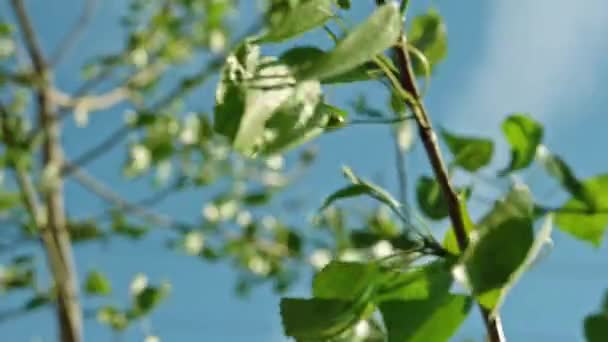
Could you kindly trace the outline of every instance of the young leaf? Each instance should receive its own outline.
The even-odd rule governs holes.
[[[97,311],[97,319],[99,323],[105,324],[109,326],[113,329],[117,331],[122,331],[128,327],[129,323],[129,319],[125,312],[113,306],[104,306]]]
[[[21,203],[21,198],[19,194],[19,193],[6,192],[2,190],[0,190],[0,212],[3,211],[11,209],[17,206]]]
[[[440,220],[448,216],[448,206],[442,194],[440,186],[434,178],[423,176],[418,179],[416,187],[417,201],[420,208],[426,216],[434,220]]]
[[[608,226],[608,174],[593,177],[585,180],[582,184],[588,192],[594,203],[596,203],[597,209],[593,209],[589,208],[588,204],[577,198],[572,198],[564,205],[558,211],[556,215],[556,223],[559,229],[571,235],[580,240],[592,243],[596,247],[600,245],[604,234]]]
[[[481,304],[488,309],[493,309],[498,306],[517,277],[533,250],[534,239],[532,209],[531,198],[525,198],[525,190],[514,190],[505,201],[497,203],[492,211],[481,222],[478,229],[480,235],[476,240],[472,241],[464,255],[462,260],[469,285]]]
[[[363,184],[353,184],[345,187],[336,191],[332,194],[326,198],[321,207],[320,210],[324,210],[336,201],[343,199],[360,196],[366,194],[370,192],[370,188]]]
[[[132,312],[130,314],[135,317],[140,317],[145,315],[151,312],[168,294],[168,284],[164,284],[158,287],[147,286],[140,291],[135,294]]]
[[[304,70],[312,67],[316,61],[324,57],[326,53],[322,50],[316,47],[303,46],[290,49],[280,56],[280,61],[289,67],[296,76]],[[349,83],[377,79],[383,76],[383,71],[373,62],[366,62],[349,70],[321,80],[322,84]]]
[[[356,189],[361,189],[366,191],[364,193],[377,200],[385,204],[391,208],[394,212],[400,214],[401,212],[401,204],[395,199],[384,189],[370,182],[364,180],[355,175],[353,171],[348,167],[344,166],[343,171],[344,175],[355,185],[359,185],[363,187]],[[358,190],[350,190],[353,191],[360,191]],[[343,196],[338,198],[345,197]]]
[[[282,298],[280,305],[281,315],[285,334],[295,338],[299,341],[324,341],[341,333],[357,322],[367,305],[356,305],[354,302],[334,299],[308,299]]]
[[[450,268],[451,264],[443,261],[436,261],[414,269],[405,272],[397,271],[388,271],[383,274],[383,278],[380,284],[375,297],[375,302],[416,300],[426,300],[440,296],[444,296],[449,290],[453,282],[453,279]]]
[[[283,1],[275,2],[271,7],[267,16],[269,29],[267,33],[259,40],[262,42],[280,42],[300,35],[310,30],[323,24],[333,16],[332,9],[332,0],[301,0],[297,1]]]
[[[432,71],[432,69],[447,56],[447,33],[445,24],[440,14],[434,10],[430,10],[428,13],[417,16],[412,20],[412,25],[408,33],[408,43],[412,45],[424,54]],[[419,63],[414,62],[414,68],[416,75],[424,75],[424,70]]]
[[[309,67],[300,69],[296,74],[296,78],[301,79],[313,79],[324,80],[344,73],[372,60],[376,56],[395,44],[401,32],[402,20],[397,4],[391,3],[378,7],[372,15],[362,24],[357,27],[338,43],[334,50],[325,54],[314,60]]]
[[[445,295],[425,300],[389,301],[380,304],[380,309],[384,322],[388,332],[388,342],[407,342],[448,341],[454,334],[466,318],[472,306],[472,302],[469,296],[455,295],[446,292]]]
[[[493,143],[491,140],[453,135],[443,129],[441,134],[449,149],[454,157],[453,164],[461,167],[470,172],[474,172],[488,164],[491,160],[493,153]]]
[[[313,281],[313,295],[315,298],[332,299],[337,299],[354,301],[362,295],[368,287],[374,286],[379,276],[379,269],[374,263],[365,263],[345,262],[333,261],[316,274]]]
[[[528,167],[534,159],[536,153],[537,147],[541,144],[544,130],[542,125],[534,120],[527,114],[512,114],[502,123],[502,130],[507,140],[511,147],[511,158],[510,165],[500,173],[505,174]]]
[[[102,273],[98,271],[91,271],[88,275],[85,282],[85,292],[90,295],[94,295],[105,296],[110,294],[112,290],[110,282],[108,278]]]
[[[588,208],[593,208],[598,204],[594,202],[594,196],[590,192],[575,175],[569,166],[558,156],[551,153],[543,146],[538,154],[540,160],[547,172],[559,182],[563,188],[575,198],[585,203]]]

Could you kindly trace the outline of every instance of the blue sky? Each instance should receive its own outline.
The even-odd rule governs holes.
[[[562,0],[432,1],[446,19],[450,38],[449,58],[436,70],[427,99],[428,108],[436,123],[453,131],[495,137],[498,143],[496,159],[487,174],[505,164],[508,150],[500,136],[500,122],[510,112],[529,112],[546,126],[546,144],[573,165],[581,178],[608,171],[608,160],[602,157],[602,146],[608,146],[608,137],[603,133],[608,126],[608,118],[604,112],[608,102],[602,83],[608,76],[608,43],[605,38],[608,31],[608,2],[601,0],[570,1]],[[251,298],[243,300],[233,297],[234,274],[226,264],[209,265],[165,250],[161,232],[140,245],[118,240],[107,246],[95,245],[77,249],[77,262],[81,272],[94,267],[111,272],[118,295],[115,299],[118,304],[126,300],[129,281],[135,272],[146,272],[154,282],[169,278],[173,284],[172,295],[150,319],[150,327],[165,341],[283,341],[278,312],[278,298],[265,288],[256,290]],[[502,311],[506,332],[512,341],[582,341],[581,322],[584,316],[597,308],[608,284],[608,278],[598,270],[608,269],[607,248],[594,249],[555,231],[553,250],[514,289]],[[392,147],[387,129],[376,127],[356,127],[325,136],[314,142],[321,150],[320,160],[293,192],[318,200],[341,184],[340,165],[347,164],[366,176],[382,175],[388,186],[394,185]],[[101,0],[94,22],[56,74],[60,86],[67,90],[76,88],[79,74],[74,67],[92,55],[117,49],[122,43],[117,21],[125,6],[122,0]],[[51,50],[78,15],[82,1],[72,0],[39,1],[29,0],[28,4],[45,49]],[[64,141],[67,155],[76,155],[122,123],[122,110],[97,114],[87,128],[78,128],[68,122]],[[44,310],[21,319],[0,326],[0,331],[12,341],[53,341],[55,337],[51,310]],[[115,166],[124,159],[121,149],[91,164],[94,175],[115,186],[128,198],[140,198],[149,188],[146,182],[126,182]],[[208,195],[190,191],[159,206],[159,210],[183,217],[196,217]],[[72,184],[68,184],[68,207],[77,215],[97,210],[102,203]],[[521,176],[531,182],[539,200],[556,205],[562,198],[550,190],[555,187],[538,169]],[[370,99],[381,98],[381,88],[366,85],[343,89],[328,89],[329,100],[345,107],[358,92],[369,92]],[[418,145],[407,161],[411,177],[428,172],[427,162]],[[94,321],[86,321],[86,341],[110,341],[114,336]],[[481,324],[478,315],[472,315],[455,340],[471,337],[481,340]],[[211,96],[214,84],[210,84],[189,102],[195,108],[210,108]],[[373,1],[355,0],[352,22],[363,19],[371,10]],[[142,341],[142,327],[135,327],[124,336],[123,341]],[[293,290],[294,294],[307,295],[308,283],[305,279]],[[412,1],[414,12],[426,7],[428,1]],[[482,189],[490,196],[498,194],[492,187],[481,182]],[[10,16],[6,3],[0,3],[0,16]],[[246,13],[252,13],[252,1],[242,1]],[[322,36],[310,34],[303,41],[315,41]],[[479,211],[485,203],[477,203],[474,211]],[[6,301],[7,306],[18,302],[12,299]]]

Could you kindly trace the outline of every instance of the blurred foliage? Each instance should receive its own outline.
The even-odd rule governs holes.
[[[121,50],[93,57],[80,67],[83,82],[71,93],[64,93],[51,77],[43,77],[19,56],[25,44],[18,38],[22,29],[0,16],[0,166],[3,174],[29,174],[34,181],[30,190],[21,178],[0,183],[0,219],[11,228],[2,231],[0,275],[0,296],[25,291],[27,299],[17,312],[29,312],[55,303],[55,281],[40,281],[37,255],[29,247],[40,240],[45,229],[28,199],[28,190],[43,197],[60,177],[71,177],[109,203],[103,212],[84,217],[68,217],[66,226],[73,244],[106,243],[118,238],[140,241],[161,227],[170,229],[167,247],[185,256],[208,262],[227,261],[238,274],[235,292],[246,296],[256,285],[269,284],[278,294],[287,292],[311,266],[315,272],[311,298],[283,298],[280,305],[285,334],[301,341],[447,341],[465,320],[475,302],[492,312],[498,311],[510,289],[549,244],[553,217],[558,228],[578,239],[599,247],[608,225],[608,177],[604,174],[580,180],[570,166],[543,144],[544,128],[528,114],[510,114],[501,125],[512,156],[508,165],[495,178],[518,175],[536,164],[541,165],[569,198],[556,209],[539,203],[525,184],[512,179],[507,190],[478,221],[470,218],[467,208],[476,191],[476,182],[460,182],[457,188],[465,229],[472,243],[461,251],[451,228],[440,242],[424,220],[428,219],[442,225],[451,212],[439,179],[425,175],[416,181],[414,207],[395,199],[389,191],[343,167],[347,183],[326,197],[315,215],[305,224],[289,217],[286,190],[315,162],[316,150],[304,144],[319,136],[358,123],[381,123],[393,125],[399,153],[410,152],[414,140],[410,109],[413,97],[401,87],[399,64],[384,52],[402,48],[412,59],[413,73],[427,82],[447,55],[448,40],[446,24],[435,8],[408,19],[406,31],[403,26],[408,2],[381,4],[358,25],[350,25],[348,17],[356,2],[340,0],[258,0],[252,28],[242,27],[239,0],[129,0],[119,23],[124,30]],[[45,165],[39,161],[45,136],[34,110],[44,88],[59,120],[71,115],[81,129],[89,129],[90,116],[102,111],[124,111],[124,122],[80,156],[68,156],[66,165]],[[131,282],[128,304],[115,304],[112,273],[91,269],[81,281],[84,294],[104,303],[93,310],[97,321],[119,332],[151,314],[170,294],[169,281],[150,286],[146,275],[136,274]],[[83,178],[81,170],[118,144],[125,147],[122,173],[127,180],[149,180],[155,192],[141,200],[123,199],[97,181]],[[450,175],[464,171],[473,177],[491,165],[496,144],[492,139],[457,134],[445,128],[438,134],[451,156],[448,165]],[[383,86],[388,111],[369,103],[366,93],[352,99],[352,113],[331,103],[327,89],[360,82],[375,82]],[[193,190],[211,194],[201,202],[201,216],[190,220],[165,216],[151,207],[172,195]],[[584,333],[590,342],[605,338],[605,311],[586,318]],[[299,44],[299,38],[308,32],[324,30],[335,44],[331,48]],[[205,87],[210,80],[217,81],[213,106],[192,105],[193,96],[211,97]],[[456,282],[465,290],[461,294],[451,291]],[[362,211],[343,203],[364,203]],[[267,53],[270,44],[280,51],[274,56]],[[542,228],[535,232],[535,224],[543,219]],[[29,254],[20,254],[24,245]]]

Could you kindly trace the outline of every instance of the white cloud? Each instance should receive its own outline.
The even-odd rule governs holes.
[[[487,5],[487,13],[484,18],[481,47],[476,61],[472,62],[469,79],[450,98],[445,105],[453,115],[446,117],[454,126],[463,128],[474,121],[476,129],[490,129],[497,132],[501,117],[510,112],[517,111],[531,112],[537,118],[547,124],[558,124],[555,120],[559,117],[559,126],[564,127],[586,114],[574,111],[576,107],[592,97],[593,91],[601,80],[598,70],[605,58],[603,51],[607,50],[606,38],[608,31],[608,0],[569,1],[565,0],[496,0]]]

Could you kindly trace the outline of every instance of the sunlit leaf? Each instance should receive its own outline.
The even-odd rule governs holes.
[[[321,80],[330,78],[344,73],[358,66],[370,61],[377,55],[394,45],[398,38],[401,32],[402,20],[398,6],[394,3],[379,6],[375,11],[365,22],[358,26],[353,30],[343,39],[338,43],[335,49],[317,58],[308,67],[300,68],[296,74],[296,78],[301,79],[316,79]]]
[[[275,1],[271,7],[270,11],[267,15],[268,27],[268,31],[261,39],[262,42],[278,42],[292,38],[321,25],[333,16],[332,7],[332,0],[298,0],[296,1]]]
[[[381,283],[376,295],[376,301],[380,302],[389,301],[425,300],[445,295],[449,290],[453,282],[451,271],[451,263],[441,261],[437,261],[405,271],[398,271],[396,270],[385,272]]]
[[[369,286],[374,286],[374,282],[378,281],[379,270],[375,264],[371,263],[361,263],[333,261],[316,274],[313,281],[313,296],[316,298],[348,300],[355,301]]]
[[[87,294],[91,295],[95,295],[104,296],[109,295],[112,291],[110,282],[108,278],[102,273],[98,271],[91,271],[86,278],[84,288]]]
[[[595,246],[599,246],[608,227],[608,174],[604,174],[584,180],[582,184],[588,192],[588,194],[596,205],[598,209],[590,208],[588,204],[577,198],[573,198],[568,201],[560,208],[556,214],[556,223],[559,229],[583,241],[590,242]]]
[[[438,342],[448,341],[454,334],[467,317],[472,305],[472,299],[467,296],[450,294],[446,292],[444,295],[425,300],[388,301],[380,304],[380,309],[388,334],[388,342],[425,342],[429,341]]]
[[[105,324],[109,326],[113,329],[117,331],[121,331],[127,328],[129,324],[129,319],[126,313],[117,308],[113,306],[104,306],[97,311],[97,319],[99,323]]]

